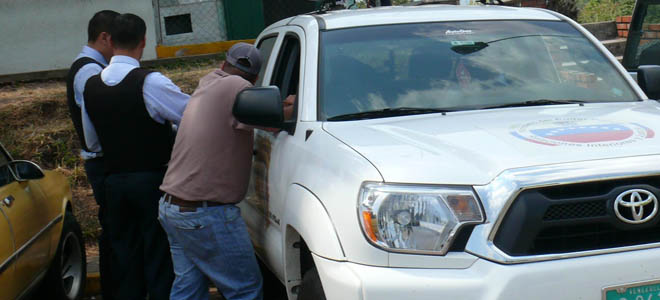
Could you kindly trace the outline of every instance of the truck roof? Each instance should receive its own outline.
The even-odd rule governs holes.
[[[541,9],[520,8],[500,6],[467,6],[445,5],[425,5],[423,6],[397,6],[352,10],[338,10],[312,14],[319,23],[319,27],[328,30],[353,27],[393,24],[456,21],[501,20],[548,20],[557,21],[561,19],[549,11]],[[305,19],[312,21],[310,17]],[[291,19],[301,18],[298,16]]]

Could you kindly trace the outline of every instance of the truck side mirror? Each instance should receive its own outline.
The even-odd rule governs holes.
[[[279,88],[275,86],[268,86],[266,87],[255,87],[245,89],[238,94],[233,107],[233,114],[238,121],[245,124],[261,127],[276,128],[284,128],[284,123],[283,106]]]
[[[654,66],[640,66],[637,75],[638,79],[638,83],[641,88],[646,94],[650,99],[660,100],[660,66]]]

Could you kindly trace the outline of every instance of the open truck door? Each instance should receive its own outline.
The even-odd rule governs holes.
[[[623,58],[623,65],[629,72],[636,73],[640,66],[649,65],[660,65],[660,0],[637,0],[631,22]]]
[[[660,72],[660,0],[637,0],[631,22],[623,58],[623,64],[633,78],[637,80],[640,85],[649,98],[658,100],[660,96],[657,91],[660,85],[660,79],[656,78]]]

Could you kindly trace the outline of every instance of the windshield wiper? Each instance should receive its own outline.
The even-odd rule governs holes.
[[[354,113],[335,116],[327,119],[327,121],[335,121],[358,120],[380,118],[396,116],[413,115],[420,114],[439,113],[443,113],[455,111],[455,110],[446,109],[426,108],[404,107],[400,107],[396,108],[388,108],[377,110]]]
[[[522,102],[511,103],[489,106],[482,107],[479,109],[488,109],[501,108],[514,107],[537,106],[547,105],[566,104],[575,104],[584,103],[587,101],[577,100],[562,100],[540,99],[535,100],[530,100]]]
[[[487,42],[477,41],[479,42],[457,41],[452,42],[451,50],[462,55],[466,55],[482,50],[492,44],[498,42],[513,39],[528,37],[550,37],[548,36],[557,37],[565,37],[569,38],[575,36],[565,35],[536,34],[527,34],[529,35],[524,35],[507,37],[494,40]]]

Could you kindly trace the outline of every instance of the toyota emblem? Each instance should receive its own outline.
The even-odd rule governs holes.
[[[655,217],[658,212],[658,200],[652,192],[642,189],[630,189],[618,195],[614,203],[614,210],[617,217],[623,222],[631,224],[641,224],[649,221]]]

